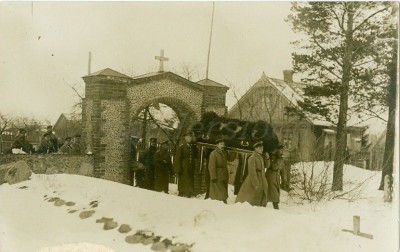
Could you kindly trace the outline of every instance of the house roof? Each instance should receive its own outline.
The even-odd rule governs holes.
[[[197,83],[191,81],[183,77],[172,72],[168,72],[153,72],[137,76],[133,78],[132,79],[136,82],[134,83],[139,83],[144,82],[148,79],[153,79],[164,78],[169,77],[175,79],[184,83],[195,89],[204,90],[204,87],[201,85]]]
[[[133,77],[133,79],[137,79],[151,77],[161,75],[165,73],[166,72],[152,72],[144,74],[137,76]]]
[[[85,76],[83,77],[96,76],[109,76],[118,77],[127,78],[131,79],[132,78],[128,76],[118,72],[114,70],[109,68],[105,68],[105,69],[95,72]]]
[[[239,99],[240,103],[242,99],[246,99],[249,94],[251,94],[259,88],[268,86],[272,86],[286,98],[294,107],[299,107],[299,102],[303,102],[305,98],[304,95],[304,88],[310,85],[305,83],[299,82],[287,82],[281,79],[274,78],[266,76],[264,72],[263,72],[260,79]],[[321,116],[317,114],[313,114],[309,112],[305,112],[305,116],[308,121],[315,125],[322,126],[331,127],[335,127],[335,125]],[[347,122],[347,127],[365,127],[360,121],[357,115],[351,115]],[[229,110],[231,111],[238,105],[236,104]]]
[[[221,88],[229,89],[230,88],[224,85],[209,79],[204,79],[197,82],[197,83],[203,86],[222,87]]]

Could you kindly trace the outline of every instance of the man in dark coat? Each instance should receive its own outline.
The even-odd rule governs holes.
[[[270,166],[267,170],[265,175],[268,183],[268,202],[272,202],[274,209],[279,209],[280,195],[280,180],[282,176],[283,184],[286,184],[286,177],[281,175],[284,170],[284,165],[282,153],[282,149],[283,145],[278,145],[277,149],[272,150],[270,154]]]
[[[56,152],[56,148],[55,148],[51,139],[52,139],[52,137],[50,133],[45,133],[43,136],[43,138],[40,143],[38,149],[38,153],[43,154],[47,154]]]
[[[157,138],[150,138],[150,145],[143,154],[140,159],[140,162],[146,167],[145,178],[145,184],[146,184],[145,188],[150,190],[154,190],[154,156],[157,150]]]
[[[57,152],[58,150],[58,140],[56,136],[53,131],[53,127],[50,125],[46,127],[46,132],[42,137],[42,141],[45,137],[45,135],[48,135],[51,142],[55,151],[52,152]]]
[[[225,142],[224,138],[216,139],[216,146],[215,150],[211,152],[209,159],[208,166],[210,177],[211,182],[209,186],[209,198],[222,201],[227,204],[228,192],[228,186],[229,178],[227,165],[227,161],[233,161],[236,156],[230,155],[224,150],[225,146]]]
[[[12,144],[12,149],[20,149],[26,153],[29,154],[33,152],[33,148],[31,144],[27,141],[26,136],[26,130],[24,129],[20,129],[18,134]]]
[[[154,189],[155,191],[168,193],[169,179],[172,172],[172,166],[171,157],[169,149],[169,140],[164,142],[160,144],[160,149],[155,153],[154,158],[155,178],[155,182]]]
[[[235,202],[247,202],[254,206],[266,206],[267,202],[268,188],[268,183],[265,176],[265,168],[269,168],[269,158],[263,157],[263,142],[261,141],[253,145],[255,150],[248,160],[248,174],[241,187],[238,194]]]
[[[174,158],[174,171],[178,176],[178,186],[179,196],[187,197],[189,198],[193,196],[194,190],[194,177],[198,156],[197,147],[192,141],[193,138],[191,133],[189,132],[184,135],[184,142],[178,146]]]

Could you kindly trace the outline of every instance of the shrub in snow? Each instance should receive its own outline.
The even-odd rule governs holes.
[[[331,191],[333,175],[333,162],[328,162],[320,161],[318,162],[302,162],[294,164],[291,168],[291,189],[289,192],[289,197],[294,198],[298,198],[302,200],[315,201],[317,202],[325,200],[329,200],[337,198],[346,198],[352,200],[360,198],[360,194],[365,184],[371,177],[368,175],[358,179],[357,174],[351,174],[354,169],[362,169],[350,166],[345,166],[344,170],[343,191]],[[352,167],[346,170],[346,168]]]
[[[15,184],[29,179],[32,173],[26,161],[21,160],[14,163],[9,164],[8,169],[6,173],[4,178],[4,182],[8,182],[11,186],[11,184]]]

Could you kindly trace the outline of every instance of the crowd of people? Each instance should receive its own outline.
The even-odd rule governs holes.
[[[46,131],[41,137],[39,144],[36,149],[27,139],[26,130],[22,128],[20,129],[18,134],[14,140],[10,149],[10,153],[19,154],[35,154],[33,153],[42,154],[61,154],[80,155],[84,155],[84,148],[82,147],[81,138],[80,134],[76,134],[72,137],[66,137],[62,143],[55,134],[51,125],[46,127]]]
[[[184,136],[181,143],[172,154],[171,143],[167,141],[158,144],[156,138],[151,138],[149,147],[137,159],[137,145],[139,138],[135,137],[132,138],[132,153],[133,159],[132,166],[136,182],[136,186],[155,191],[168,193],[169,189],[168,187],[171,178],[176,178],[178,186],[178,195],[184,197],[190,197],[194,196],[194,190],[195,170],[200,168],[202,162],[200,162],[201,156],[196,143],[196,139],[192,133],[188,132]],[[284,168],[284,164],[282,154],[283,145],[280,145],[268,153],[263,151],[263,142],[261,141],[252,145],[254,150],[244,162],[246,162],[247,171],[247,175],[244,179],[237,194],[236,202],[247,202],[254,206],[266,206],[270,201],[275,209],[279,209],[280,188],[282,184],[286,184],[286,178],[283,174]],[[228,168],[228,162],[233,161],[237,158],[240,153],[226,150],[224,137],[216,140],[215,148],[205,160],[207,168],[206,177],[207,192],[205,198],[222,201],[227,204],[229,179]]]

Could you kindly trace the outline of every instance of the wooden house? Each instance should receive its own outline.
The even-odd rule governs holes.
[[[273,127],[281,142],[284,146],[284,155],[286,159],[293,162],[319,160],[333,160],[335,149],[336,128],[334,124],[325,120],[321,117],[313,114],[306,113],[301,117],[287,112],[287,108],[298,108],[298,101],[304,101],[303,89],[307,84],[293,81],[293,72],[289,70],[284,70],[284,79],[279,79],[268,77],[263,73],[261,77],[239,100],[228,112],[228,117],[253,121],[264,120],[270,123]],[[366,127],[352,126],[347,126],[347,145],[350,156],[355,154],[361,151],[361,140]]]

